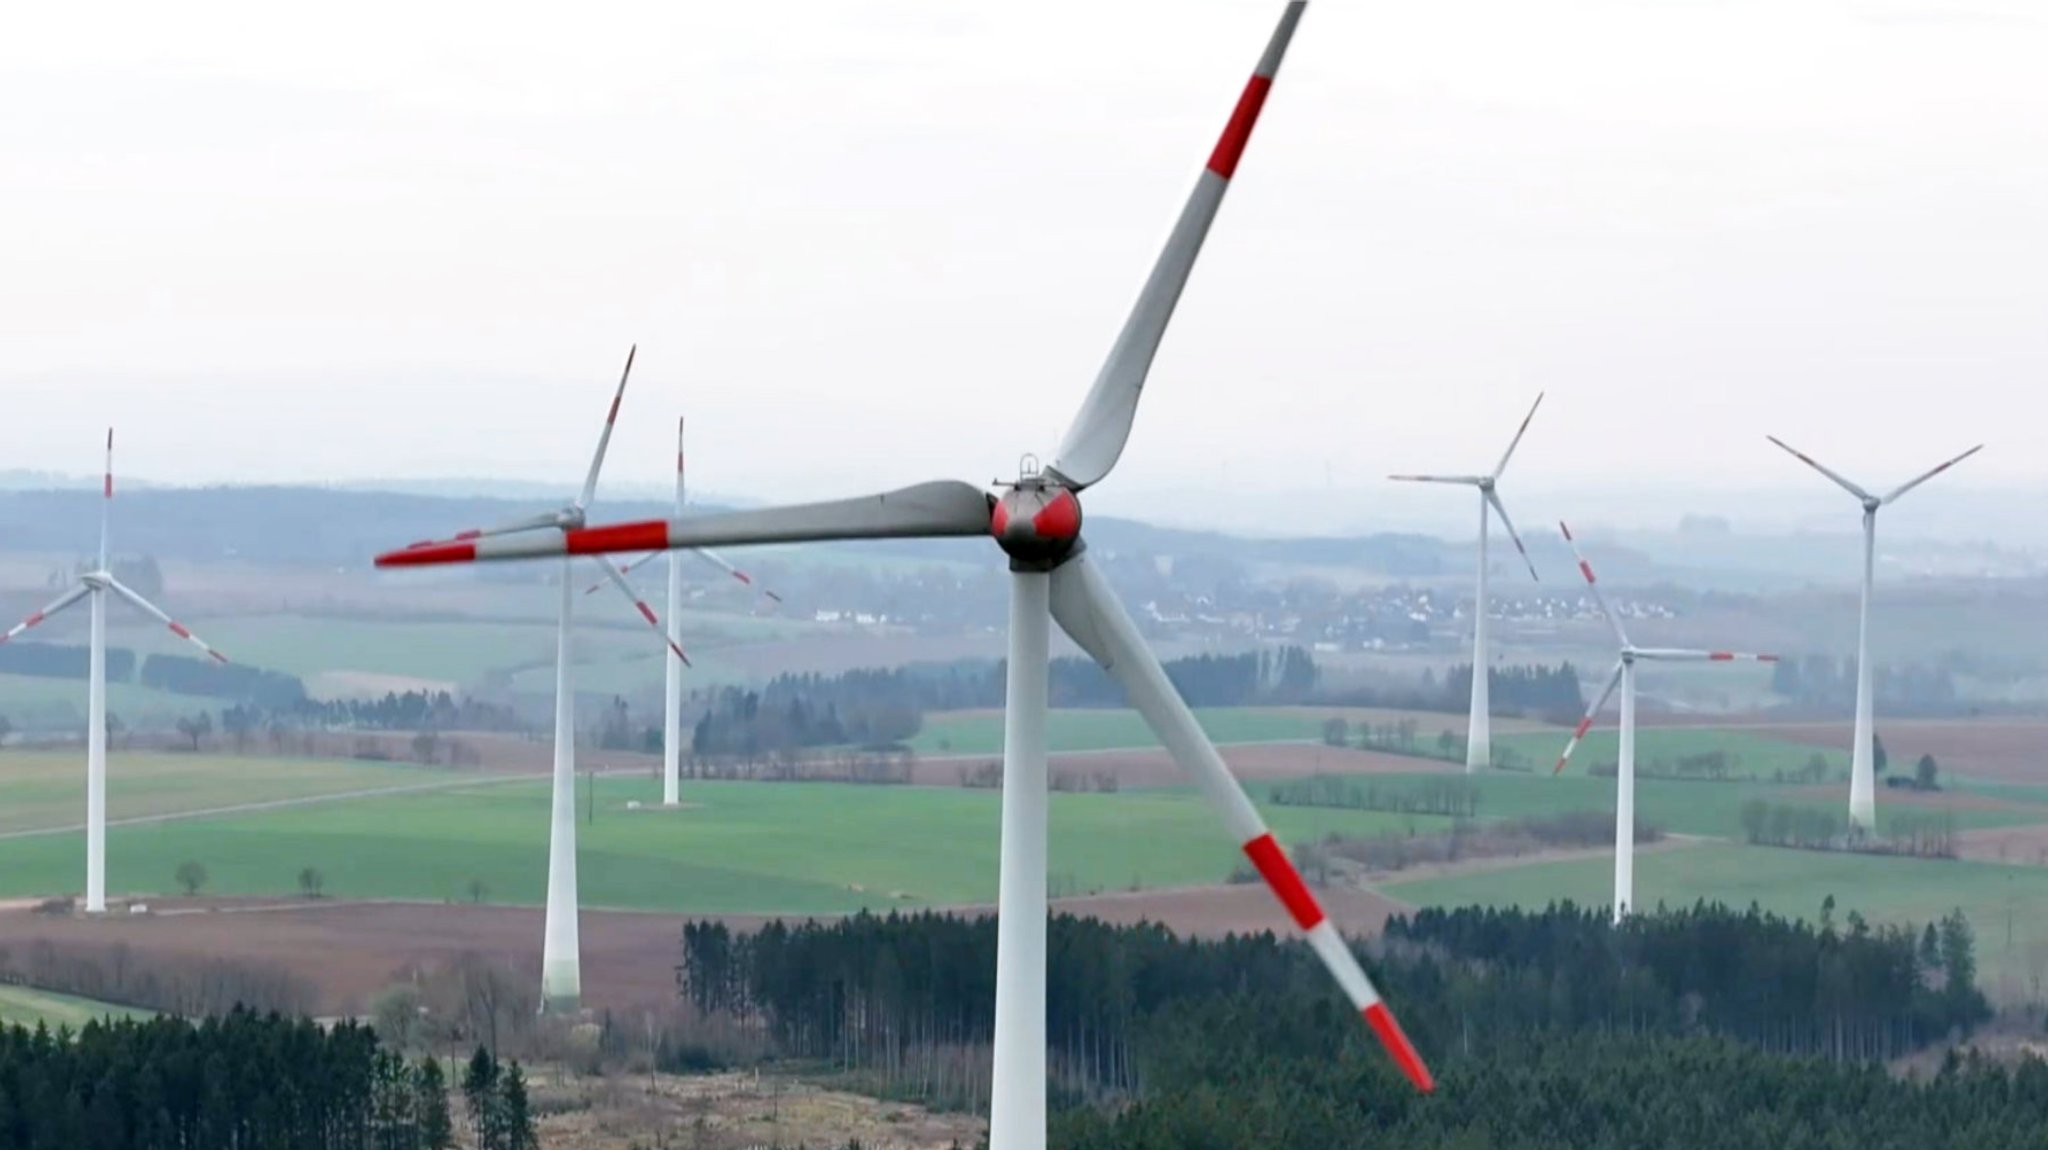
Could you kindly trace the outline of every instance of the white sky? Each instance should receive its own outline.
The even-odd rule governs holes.
[[[26,4],[9,11],[0,62],[0,466],[95,471],[99,426],[120,425],[124,472],[173,481],[580,475],[626,344],[643,348],[608,475],[637,482],[665,476],[674,415],[688,408],[694,481],[719,492],[801,498],[947,475],[983,481],[1055,446],[1281,7],[1277,0],[1105,0],[999,4],[944,0],[783,0],[774,4]],[[1155,370],[1129,453],[1103,496],[1216,477],[1275,490],[1341,485],[1401,504],[1449,496],[1385,486],[1387,470],[1475,470],[1491,464],[1535,390],[1551,395],[1517,465],[1526,482],[1814,483],[1761,440],[1769,429],[1879,486],[1983,439],[1970,484],[2048,479],[2048,24],[2024,1],[1318,0],[1311,9]]]

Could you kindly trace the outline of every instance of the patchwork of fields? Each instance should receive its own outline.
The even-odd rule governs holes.
[[[116,818],[196,811],[278,799],[314,802],[114,827],[109,836],[110,890],[159,900],[177,889],[173,874],[187,860],[204,864],[210,896],[291,896],[302,868],[318,868],[333,899],[536,905],[544,894],[548,788],[542,779],[491,779],[384,763],[141,754],[116,756],[111,793]],[[655,810],[659,784],[644,774],[606,776],[584,786],[579,859],[585,906],[694,915],[841,913],[864,909],[986,905],[995,899],[1000,795],[922,768],[916,786],[689,781],[682,810]],[[2033,852],[1955,861],[1818,853],[1742,844],[1739,808],[1750,799],[1834,810],[1844,786],[1774,783],[1773,776],[1829,749],[1759,729],[1698,727],[1645,731],[1645,759],[1722,752],[1738,778],[1722,782],[1645,779],[1638,784],[1641,816],[1688,840],[1638,861],[1638,896],[1644,905],[1714,899],[1812,917],[1827,896],[1875,921],[1926,921],[1959,906],[1976,922],[1987,974],[2015,986],[2047,959],[2048,870]],[[1051,740],[1065,764],[1129,780],[1114,793],[1056,793],[1052,807],[1052,881],[1055,894],[1131,897],[1123,892],[1209,887],[1217,901],[1241,860],[1198,795],[1167,780],[1155,751],[1101,752],[1150,744],[1129,712],[1056,712]],[[1353,770],[1383,795],[1418,792],[1458,773],[1445,763],[1321,747],[1325,709],[1241,708],[1204,713],[1205,726],[1255,769],[1240,769],[1279,837],[1289,843],[1446,830],[1446,817],[1282,805],[1270,801],[1278,779]],[[1408,905],[1606,903],[1612,862],[1596,848],[1467,866],[1447,864],[1386,876],[1380,891]],[[2020,735],[2002,733],[1999,781],[1971,781],[1966,739],[1940,751],[1951,787],[1938,796],[1879,795],[1881,812],[1942,810],[1969,836],[2048,829],[2048,770],[2037,785],[2017,782]],[[1571,774],[1490,772],[1474,778],[1480,820],[1612,808],[1612,781],[1583,773],[1612,747],[1590,738]],[[0,832],[75,825],[82,807],[79,755],[0,754]],[[62,831],[0,838],[0,897],[33,898],[79,888],[83,836]],[[979,712],[934,717],[919,740],[929,760],[999,753],[1000,716]],[[1497,736],[1505,743],[1555,748],[1563,732],[1520,725]],[[1203,913],[1186,899],[1134,904],[1197,920]],[[1346,721],[1389,722],[1388,715],[1349,712]],[[363,796],[352,792],[422,786],[433,789]],[[1422,715],[1423,733],[1456,720]]]

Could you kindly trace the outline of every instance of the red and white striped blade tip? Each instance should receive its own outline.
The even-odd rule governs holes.
[[[475,543],[427,543],[419,544],[378,555],[373,562],[378,568],[393,567],[439,565],[473,562],[477,556]]]

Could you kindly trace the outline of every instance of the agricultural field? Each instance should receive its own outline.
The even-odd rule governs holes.
[[[65,1026],[75,1031],[88,1022],[108,1018],[122,1019],[151,1017],[153,1012],[16,985],[0,984],[0,1025],[17,1025],[32,1028],[40,1024],[54,1030]]]
[[[1330,718],[1344,718],[1349,724],[1386,724],[1406,718],[1417,722],[1419,740],[1429,744],[1442,730],[1464,731],[1464,716],[1358,708],[1265,706],[1202,708],[1196,714],[1210,738],[1221,745],[1322,740],[1324,725]],[[1078,708],[1051,710],[1048,717],[1047,744],[1049,752],[1083,752],[1155,747],[1159,743],[1137,712],[1125,709]],[[910,744],[923,755],[991,755],[1001,752],[1003,716],[998,709],[927,714],[923,728]],[[1535,733],[1551,729],[1539,724],[1506,718],[1495,720],[1500,731]]]
[[[658,803],[659,783],[649,778],[599,778],[594,785],[593,819],[579,828],[579,872],[586,906],[701,913],[769,912],[810,913],[987,902],[995,897],[1000,798],[995,792],[957,788],[778,783],[690,783],[683,810],[627,809],[627,802]],[[330,896],[353,899],[467,900],[476,882],[490,902],[538,903],[544,894],[549,787],[539,781],[450,789],[109,829],[109,891],[152,895],[175,891],[174,873],[186,860],[203,863],[213,895],[290,894],[302,867],[319,868]],[[1057,794],[1052,803],[1052,880],[1055,893],[1074,894],[1224,882],[1240,859],[1206,804],[1193,793],[1154,792],[1137,794]],[[82,840],[76,833],[0,840],[0,896],[29,896],[78,888]],[[1288,841],[1439,825],[1443,821],[1371,812],[1281,808],[1272,811],[1275,832]]]
[[[438,768],[336,759],[286,759],[218,754],[130,753],[115,751],[108,755],[108,813],[113,820],[208,810],[228,806],[299,799],[361,791],[443,784],[465,777]],[[85,810],[85,755],[82,747],[68,751],[0,751],[0,836],[82,824]]]

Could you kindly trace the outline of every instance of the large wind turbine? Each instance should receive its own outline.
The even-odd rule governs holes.
[[[1667,648],[1638,648],[1630,642],[1619,617],[1603,599],[1592,568],[1579,551],[1567,525],[1559,524],[1601,614],[1608,621],[1619,645],[1619,659],[1605,685],[1575,729],[1553,771],[1560,774],[1596,716],[1619,685],[1621,689],[1615,849],[1614,919],[1618,924],[1634,905],[1633,885],[1636,665],[1637,660],[1684,662],[1777,661],[1777,655]]]
[[[1877,510],[1898,500],[1909,491],[1981,450],[1982,443],[1944,462],[1882,496],[1875,495],[1773,436],[1766,436],[1771,442],[1828,478],[1857,499],[1863,508],[1864,557],[1859,614],[1857,661],[1857,687],[1853,739],[1850,802],[1850,821],[1866,831],[1875,829],[1874,752],[1872,674],[1869,646],[1869,618],[1873,587],[1875,526]]]
[[[573,597],[571,559],[563,558],[558,621],[552,802],[542,975],[542,1003],[549,1010],[574,1010],[580,1002],[580,951],[576,857],[575,747],[571,625]],[[455,539],[478,541],[529,538],[531,532],[547,532],[549,538],[558,540],[583,530],[637,350],[630,349],[579,496],[566,507],[487,528],[462,532]],[[614,562],[599,555],[597,560],[608,579],[632,602],[636,610],[666,642],[675,660],[688,663],[679,641],[665,630],[652,609],[632,591]],[[430,542],[412,545],[423,555],[436,550]]]
[[[688,663],[678,659],[666,660],[665,690],[663,804],[669,807],[678,806],[682,739],[683,672]],[[667,612],[670,641],[679,649],[683,596],[682,561],[686,551],[667,552]],[[679,417],[675,501],[675,516],[680,520],[685,509],[685,483],[684,420]],[[744,585],[752,587],[754,582],[751,576],[713,552],[701,548],[689,552],[718,568]],[[629,573],[664,552],[654,550],[619,568],[621,574]],[[779,604],[782,597],[763,586],[760,593]],[[601,581],[586,588],[586,595],[602,590],[607,581]]]
[[[842,500],[681,520],[636,522],[566,531],[555,536],[473,540],[384,554],[379,565],[441,564],[572,554],[833,540],[991,536],[1008,558],[1012,586],[1005,716],[991,1150],[1041,1150],[1045,1140],[1047,793],[1045,733],[1050,624],[1053,620],[1115,679],[1175,760],[1221,814],[1226,827],[1389,1053],[1418,1089],[1432,1089],[1430,1073],[1343,940],[1220,757],[1085,549],[1079,493],[1108,476],[1126,444],[1151,363],[1306,3],[1291,0],[1051,466],[1040,472],[1028,461],[997,496],[959,481],[941,481]],[[997,411],[1040,406],[1045,396],[989,397]]]
[[[1395,475],[1388,477],[1396,481],[1437,483],[1472,486],[1478,492],[1480,516],[1477,587],[1474,606],[1472,676],[1467,745],[1467,773],[1491,766],[1490,731],[1490,665],[1487,640],[1488,612],[1489,525],[1491,512],[1498,514],[1534,580],[1539,578],[1497,492],[1497,483],[1544,396],[1540,393],[1496,466],[1490,474],[1461,476]]]
[[[192,633],[189,629],[112,576],[109,564],[109,523],[113,488],[112,467],[113,429],[107,431],[100,540],[96,568],[80,576],[77,585],[0,636],[0,644],[10,640],[84,598],[90,597],[89,682],[87,726],[87,858],[86,911],[96,914],[105,912],[106,748],[105,601],[109,594],[118,596],[165,624],[173,634],[191,643],[217,662],[226,663],[228,658]]]

